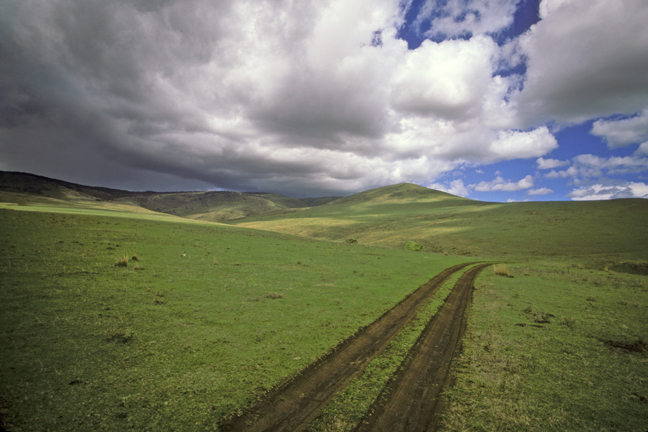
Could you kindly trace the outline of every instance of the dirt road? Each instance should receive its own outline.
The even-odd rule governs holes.
[[[474,281],[480,271],[490,264],[483,264],[470,269],[459,279],[452,292],[441,309],[425,328],[413,350],[409,361],[379,398],[372,414],[366,417],[355,430],[359,432],[369,431],[374,432],[429,432],[435,430],[442,404],[439,397],[442,389],[449,382],[449,371],[452,358],[459,351],[461,337],[465,329],[465,319],[464,312],[470,301]]]
[[[467,263],[455,266],[443,271],[387,312],[380,318],[343,343],[328,356],[306,368],[302,373],[286,384],[272,391],[245,413],[219,425],[222,431],[299,431],[304,429],[322,410],[331,399],[362,371],[368,362],[381,353],[400,330],[406,326],[426,300],[435,293],[442,284],[446,280],[454,273],[471,264]]]

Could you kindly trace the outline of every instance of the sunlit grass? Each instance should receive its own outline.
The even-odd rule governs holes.
[[[570,264],[547,263],[532,265],[529,277],[501,278],[490,272],[483,272],[478,278],[463,351],[455,375],[455,387],[448,391],[449,402],[442,431],[548,431],[641,430],[646,428],[645,418],[648,381],[648,352],[633,352],[626,349],[611,347],[608,341],[618,341],[628,345],[648,336],[648,284],[646,277],[584,270]],[[513,273],[521,274],[527,267],[509,265]]]
[[[556,202],[499,204],[474,201],[444,195],[436,198],[427,195],[423,189],[413,185],[398,185],[361,194],[325,205],[296,212],[261,215],[233,222],[238,225],[314,238],[338,241],[351,237],[363,244],[402,248],[409,239],[421,243],[426,251],[500,259],[533,259],[537,257],[581,256],[586,266],[602,269],[617,262],[634,259],[648,261],[648,250],[645,246],[648,236],[648,225],[644,223],[648,210],[648,200],[619,200],[603,202]]]
[[[359,244],[333,244],[216,225],[76,214],[0,210],[1,261],[0,266],[0,343],[4,346],[0,371],[0,392],[11,405],[2,409],[7,428],[30,430],[213,430],[222,417],[247,406],[285,378],[292,375],[373,320],[443,269],[463,260],[397,250],[369,248]],[[126,261],[126,267],[114,266],[117,259]]]
[[[321,207],[280,212],[239,221],[241,225],[323,240],[316,241],[152,212],[126,203],[43,201],[0,205],[0,295],[0,342],[4,348],[0,366],[0,401],[5,423],[26,430],[213,430],[221,417],[243,409],[279,382],[293,374],[368,323],[441,270],[462,261],[494,258],[505,263],[500,271],[483,271],[477,281],[464,354],[457,370],[457,386],[447,394],[451,402],[445,426],[449,430],[641,430],[638,413],[645,412],[646,352],[631,352],[622,347],[643,347],[648,327],[645,276],[632,276],[648,270],[646,201],[633,199],[599,203],[534,203],[492,204],[429,194],[424,190],[398,185],[387,196],[376,190]],[[368,372],[338,397],[313,427],[334,428],[352,426],[389,376],[414,329],[409,328]],[[423,253],[402,250],[408,240],[423,244]],[[126,266],[114,265],[125,258]]]
[[[91,202],[76,203],[67,205],[34,204],[20,205],[13,203],[4,203],[0,202],[0,209],[8,209],[29,212],[36,212],[53,213],[75,215],[104,216],[131,219],[157,221],[165,221],[179,223],[184,223],[202,225],[224,225],[216,222],[205,221],[183,218],[176,216],[150,211],[137,206],[106,203],[99,204]]]
[[[496,275],[508,277],[511,276],[507,265],[502,263],[497,264],[493,265],[493,270]]]
[[[470,267],[468,267],[451,276],[427,302],[418,312],[413,320],[400,332],[394,338],[382,353],[369,363],[361,375],[346,388],[333,398],[331,402],[307,429],[311,432],[342,431],[350,431],[354,429],[374,404],[386,385],[391,381],[398,370],[406,359],[412,348],[429,322],[436,314],[458,280]]]

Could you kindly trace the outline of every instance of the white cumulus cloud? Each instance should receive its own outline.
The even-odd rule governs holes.
[[[611,185],[595,184],[578,188],[567,195],[576,201],[595,200],[603,200],[623,198],[648,198],[648,185],[642,182],[627,182],[629,183],[615,184]]]
[[[566,170],[560,171],[552,170],[548,173],[545,176],[550,179],[554,179],[563,178],[573,177],[577,176],[579,172],[578,168],[572,166]]]
[[[626,146],[632,144],[640,144],[648,141],[648,109],[645,109],[637,116],[628,119],[618,120],[599,120],[593,123],[591,134],[604,138],[610,148],[616,148]]]
[[[552,170],[545,176],[552,179],[573,177],[583,179],[588,178],[599,177],[605,175],[640,173],[644,171],[648,171],[648,158],[635,156],[617,157],[611,157],[607,158],[589,154],[584,154],[576,156],[572,160],[572,166],[565,170],[561,171]]]
[[[494,180],[487,182],[483,181],[473,187],[475,190],[481,192],[506,191],[517,191],[531,188],[534,184],[532,176],[529,175],[524,178],[516,182],[508,180],[504,180],[501,176],[497,176]]]
[[[512,24],[516,6],[519,0],[449,0],[445,2],[440,2],[436,0],[426,0],[418,17],[418,23],[431,19],[430,29],[425,32],[427,36],[432,37],[444,36],[452,38],[460,36],[464,36],[494,33]]]
[[[444,118],[466,117],[474,110],[479,108],[492,80],[493,58],[497,51],[497,45],[488,37],[479,36],[468,41],[460,40],[450,40],[439,43],[426,41],[417,49],[404,54],[403,63],[396,68],[392,89],[392,104],[395,109],[423,115],[434,115]]]
[[[428,186],[430,188],[449,193],[457,196],[466,197],[470,194],[471,188],[463,183],[463,180],[457,179],[452,181],[448,184],[437,183],[433,183]]]
[[[541,21],[534,25],[520,40],[520,49],[528,60],[527,76],[523,90],[517,100],[523,118],[532,123],[550,118],[565,122],[580,122],[590,118],[603,117],[618,113],[632,114],[646,108],[648,97],[648,32],[648,4],[643,0],[543,0],[540,7]]]
[[[554,159],[545,159],[541,157],[536,160],[536,161],[538,168],[543,170],[550,169],[558,168],[559,167],[569,165],[569,161],[562,161]]]
[[[490,147],[490,154],[502,159],[523,158],[530,158],[545,155],[559,146],[554,136],[550,133],[547,127],[544,126],[529,132],[509,131],[502,131],[498,133],[495,141],[493,141]]]
[[[127,188],[169,190],[200,188],[277,191],[298,196],[348,193],[405,180],[432,185],[441,175],[455,169],[518,159],[536,158],[539,169],[553,170],[546,176],[571,177],[565,163],[543,158],[559,145],[543,118],[571,121],[621,113],[643,113],[626,121],[607,120],[595,123],[593,130],[614,147],[646,135],[642,125],[648,98],[648,29],[648,7],[644,0],[544,0],[541,4],[542,19],[519,40],[498,47],[496,34],[512,24],[518,0],[473,0],[425,1],[417,22],[430,21],[429,39],[413,50],[398,36],[410,3],[397,0],[333,0],[216,2],[209,0],[25,0],[0,2],[0,159],[5,169],[35,172],[76,182]],[[577,160],[578,174],[643,169],[640,156],[648,152],[642,141],[634,159],[600,166]],[[515,182],[501,180],[479,185],[496,190],[518,190],[533,187],[532,179]],[[527,75],[498,75],[501,65],[528,61]],[[446,189],[465,196],[472,188],[457,182],[444,185]]]
[[[530,195],[546,195],[554,192],[553,190],[545,187],[541,188],[528,190],[530,191],[526,192]]]

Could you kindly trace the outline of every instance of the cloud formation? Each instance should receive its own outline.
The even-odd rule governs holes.
[[[567,179],[573,190],[566,195],[573,200],[594,200],[624,198],[648,198],[648,188],[645,183],[625,180],[624,177],[629,174],[639,176],[648,171],[648,158],[638,156],[616,157],[605,158],[590,154],[583,154],[575,157],[570,161],[564,161],[538,160],[539,169],[551,170],[543,176],[549,179]],[[565,166],[570,165],[566,169],[560,170],[552,169]],[[528,191],[531,196],[537,191]]]
[[[516,182],[508,180],[504,180],[501,176],[497,176],[493,181],[487,182],[481,182],[474,186],[474,190],[482,192],[505,191],[510,192],[524,190],[533,187],[534,183],[532,176],[530,175]]]
[[[549,178],[562,178],[573,177],[576,183],[582,182],[586,179],[617,174],[640,173],[648,170],[648,158],[631,156],[625,157],[616,157],[604,158],[590,154],[584,154],[572,158],[572,165],[568,168],[561,171],[552,170],[545,176]]]
[[[469,195],[474,185],[466,186],[461,179],[457,179],[452,181],[447,185],[440,183],[433,183],[427,186],[428,187],[434,189],[452,194],[457,196],[466,197]]]
[[[544,187],[543,188],[533,189],[532,189],[528,191],[528,195],[545,195],[550,194],[555,192],[551,189]]]
[[[623,147],[632,144],[643,144],[648,142],[648,109],[644,109],[639,115],[631,118],[619,120],[599,120],[593,123],[591,134],[604,138],[610,148],[614,148]]]
[[[528,59],[527,76],[517,102],[520,110],[520,117],[526,124],[533,124],[544,119],[554,119],[564,122],[578,123],[592,118],[609,116],[618,113],[633,114],[646,108],[648,97],[648,35],[648,8],[644,0],[543,0],[540,4],[540,21],[518,40],[519,53]]]
[[[273,191],[299,196],[340,194],[403,181],[431,184],[440,176],[458,168],[510,160],[538,158],[539,169],[559,169],[552,159],[541,159],[559,145],[545,121],[571,122],[617,113],[642,114],[625,122],[610,120],[595,123],[593,131],[614,147],[631,140],[619,130],[634,131],[633,139],[646,136],[641,124],[647,108],[648,8],[642,0],[542,0],[542,20],[520,38],[502,47],[493,36],[512,24],[518,0],[451,0],[441,5],[431,0],[423,5],[414,25],[429,38],[413,51],[399,36],[409,3],[396,0],[253,1],[169,0],[25,0],[0,3],[0,169],[23,170],[85,183],[136,189],[178,190],[214,188]],[[533,187],[532,179],[518,182],[492,181],[473,190],[518,190]],[[500,74],[501,65],[527,61],[527,74]],[[449,189],[467,195],[470,189],[462,183],[452,183]]]
[[[445,2],[439,2],[435,0],[427,0],[424,4],[416,22],[420,29],[423,22],[430,21],[429,25],[430,29],[424,32],[426,36],[433,38],[444,38],[467,37],[473,35],[495,33],[513,24],[513,18],[518,0],[449,0]]]
[[[631,182],[626,184],[616,185],[610,185],[606,186],[601,184],[595,184],[576,189],[568,195],[575,201],[603,200],[625,198],[648,198],[648,185],[642,182]]]
[[[554,159],[545,159],[541,157],[536,160],[537,165],[538,169],[546,170],[547,169],[552,169],[567,165],[569,165],[569,161],[562,161]]]

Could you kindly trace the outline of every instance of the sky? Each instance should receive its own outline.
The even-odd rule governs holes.
[[[473,199],[493,202],[606,199],[648,196],[648,15],[647,0],[17,0],[0,0],[0,170],[26,172],[93,186],[156,191],[223,190],[275,192],[297,197],[342,195],[407,181]]]

